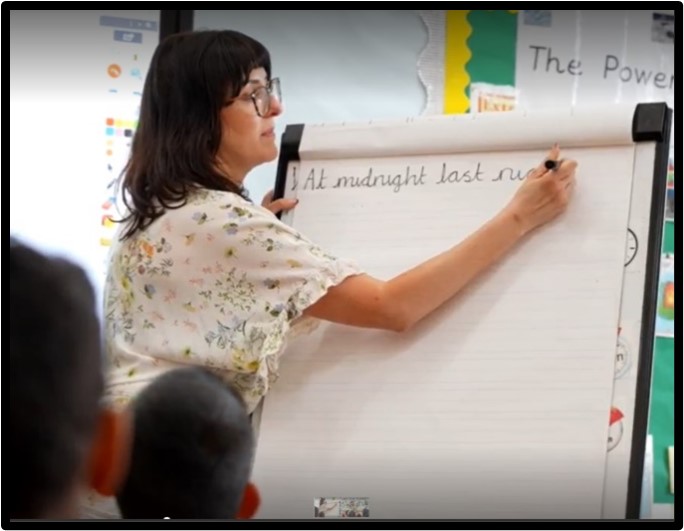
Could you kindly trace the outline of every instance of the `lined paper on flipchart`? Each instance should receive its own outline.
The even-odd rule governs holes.
[[[368,496],[371,518],[600,518],[614,369],[615,347],[632,176],[633,146],[574,149],[562,155],[579,161],[576,193],[567,213],[534,234],[458,296],[409,332],[399,334],[320,322],[313,332],[293,338],[280,363],[280,377],[264,402],[254,474],[264,499],[258,518],[311,518],[314,497]],[[503,153],[393,159],[308,162],[297,165],[297,188],[286,193],[301,199],[289,222],[329,252],[355,260],[370,274],[386,280],[459,242],[502,208],[520,184],[518,180],[498,179],[501,168],[528,170],[544,156],[538,152],[516,151]],[[362,175],[372,166],[374,173],[423,171],[425,184],[405,187],[396,192],[390,187],[333,188],[341,176]],[[479,168],[480,180],[436,185],[446,163],[448,171]],[[305,178],[323,169],[325,190],[305,186]]]

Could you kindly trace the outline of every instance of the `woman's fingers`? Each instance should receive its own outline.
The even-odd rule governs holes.
[[[560,154],[560,147],[556,142],[552,147],[543,161],[527,175],[531,178],[538,178],[544,175],[550,171],[546,166],[546,162],[550,160],[555,161],[559,160]]]
[[[287,199],[283,198],[272,202],[265,207],[275,214],[276,214],[282,211],[288,211],[292,209],[297,205],[298,201],[297,199]]]
[[[265,195],[262,201],[262,206],[268,208],[269,205],[273,202],[273,198],[274,190],[269,190]]]

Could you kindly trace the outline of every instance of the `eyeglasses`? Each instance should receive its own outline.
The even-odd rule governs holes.
[[[234,98],[237,99],[251,99],[253,103],[258,116],[263,117],[267,116],[271,110],[271,103],[274,96],[280,103],[282,100],[280,82],[279,78],[273,78],[264,86],[258,88],[250,94],[242,97]],[[227,101],[224,106],[230,106],[235,100]]]

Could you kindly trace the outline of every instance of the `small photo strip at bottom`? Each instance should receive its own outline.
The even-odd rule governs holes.
[[[370,513],[369,498],[365,497],[318,497],[314,499],[314,518],[370,518]]]

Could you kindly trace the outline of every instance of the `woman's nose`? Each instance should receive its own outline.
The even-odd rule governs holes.
[[[274,117],[282,114],[283,110],[283,105],[280,99],[276,96],[271,96],[270,105],[270,110],[269,115]]]

